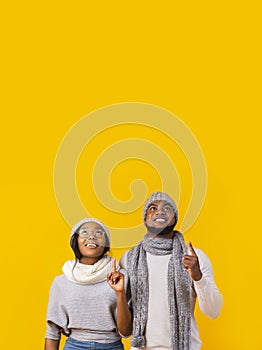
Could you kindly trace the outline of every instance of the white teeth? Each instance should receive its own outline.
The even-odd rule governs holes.
[[[165,222],[167,220],[160,218],[159,218],[154,221],[161,222]]]
[[[86,245],[87,247],[92,246],[93,247],[97,247],[97,245],[95,244],[90,243]]]

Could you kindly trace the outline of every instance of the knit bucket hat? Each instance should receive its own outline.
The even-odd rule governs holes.
[[[173,209],[174,210],[175,224],[177,223],[178,217],[178,211],[176,203],[173,200],[167,193],[163,192],[153,192],[150,196],[146,201],[144,206],[143,215],[143,220],[145,223],[146,213],[148,208],[152,202],[157,201],[164,201],[168,203]]]
[[[90,222],[96,223],[101,226],[104,231],[105,231],[107,238],[108,243],[110,244],[110,237],[108,228],[105,225],[105,224],[97,219],[93,218],[85,218],[83,219],[74,225],[71,232],[70,239],[71,240],[73,236],[79,229],[83,224]]]

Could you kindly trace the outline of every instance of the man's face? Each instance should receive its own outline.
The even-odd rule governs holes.
[[[155,229],[159,229],[159,231],[161,231],[166,227],[174,224],[175,222],[174,210],[173,209],[167,202],[163,201],[153,201],[149,206],[146,212],[146,214],[145,223],[147,227],[151,227]]]

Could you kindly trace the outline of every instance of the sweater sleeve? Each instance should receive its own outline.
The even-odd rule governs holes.
[[[56,340],[60,340],[61,334],[68,335],[71,333],[67,327],[68,323],[68,317],[66,311],[61,302],[63,299],[62,292],[63,288],[60,284],[58,278],[55,278],[52,284],[50,289],[48,306],[47,313],[46,322],[47,320],[46,338]]]
[[[200,309],[203,313],[212,318],[216,318],[219,314],[223,303],[223,299],[221,294],[216,285],[214,279],[212,267],[209,259],[206,254],[199,249],[195,249],[199,259],[200,268],[202,273],[202,278],[198,281],[194,281],[194,286],[198,299]]]

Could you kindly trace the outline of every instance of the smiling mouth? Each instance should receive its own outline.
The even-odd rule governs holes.
[[[165,223],[167,220],[164,218],[156,218],[154,221],[156,222]]]
[[[94,248],[98,247],[98,245],[94,243],[89,243],[85,244],[86,247],[90,247]]]

